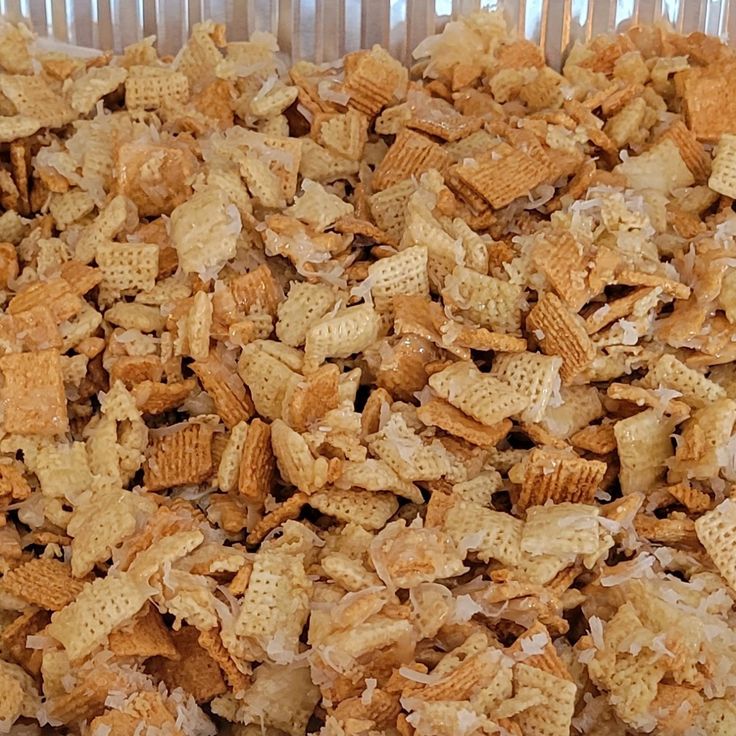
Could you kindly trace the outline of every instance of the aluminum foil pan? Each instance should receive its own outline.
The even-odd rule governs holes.
[[[572,41],[619,29],[635,23],[667,22],[680,32],[700,31],[736,40],[736,4],[728,0],[313,0],[0,0],[0,12],[12,19],[25,19],[39,35],[72,45],[119,51],[125,46],[145,36],[156,35],[161,54],[175,53],[182,45],[192,24],[209,18],[227,24],[230,40],[245,40],[255,30],[268,31],[277,36],[281,48],[294,59],[303,58],[319,62],[333,60],[347,52],[378,43],[388,47],[394,55],[406,61],[420,40],[439,31],[448,19],[480,7],[502,8],[521,34],[543,45],[550,63],[557,66]]]

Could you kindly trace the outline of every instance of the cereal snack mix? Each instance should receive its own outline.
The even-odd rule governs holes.
[[[487,736],[733,736],[736,732],[736,193],[736,52],[715,38],[642,26],[571,47],[561,70],[548,67],[540,48],[510,31],[500,13],[476,11],[419,44],[410,70],[376,45],[330,64],[285,63],[272,37],[262,32],[235,44],[215,22],[198,23],[176,57],[160,57],[152,38],[91,58],[41,51],[24,25],[0,24],[0,732],[24,736]]]

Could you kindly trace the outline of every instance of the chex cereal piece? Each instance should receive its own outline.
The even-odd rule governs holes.
[[[106,67],[104,68],[92,68],[74,81],[70,96],[70,105],[76,112],[84,115],[88,113],[95,107],[96,103],[106,95],[115,91],[127,79],[127,70],[117,67]]]
[[[642,286],[659,288],[664,293],[672,296],[678,299],[686,299],[690,296],[691,290],[686,284],[655,274],[625,269],[618,273],[615,277],[614,283],[638,287]]]
[[[240,378],[226,367],[215,354],[211,353],[206,359],[194,361],[190,366],[192,370],[199,379],[204,389],[213,401],[218,414],[229,429],[241,422],[247,420],[254,414],[253,404]]]
[[[713,506],[713,501],[709,495],[685,482],[666,486],[666,491],[684,506],[691,512],[701,512],[709,510]]]
[[[176,658],[155,657],[146,664],[147,669],[170,689],[181,688],[199,703],[207,702],[214,697],[227,691],[227,686],[217,663],[199,642],[199,632],[194,626],[185,626],[171,634],[177,654]]]
[[[620,462],[620,482],[624,494],[639,490],[646,491],[655,486],[665,473],[666,462],[673,454],[672,442],[670,436],[674,428],[674,422],[660,417],[655,409],[650,409],[617,422],[614,428]]]
[[[707,181],[711,171],[711,162],[701,143],[697,139],[694,133],[686,126],[682,120],[675,120],[662,135],[663,138],[668,138],[675,142],[683,159],[698,183],[702,183]]]
[[[436,523],[430,524],[430,516],[427,522],[427,526],[439,526],[450,535],[456,544],[469,543],[468,551],[473,551],[484,562],[494,559],[506,565],[514,565],[518,563],[521,552],[521,541],[523,522],[507,514],[494,511],[460,499],[448,499],[448,507],[442,510]],[[437,494],[433,494],[429,512]]]
[[[118,656],[130,656],[147,658],[152,657],[162,657],[172,660],[179,660],[180,656],[171,635],[158,611],[150,603],[130,621],[112,632],[108,639],[109,649]]]
[[[255,525],[246,538],[247,544],[260,544],[268,534],[290,520],[298,518],[309,497],[306,493],[300,492],[296,492],[285,501],[267,514]]]
[[[658,292],[653,288],[643,287],[634,290],[629,294],[599,306],[586,317],[585,322],[586,331],[589,335],[593,335],[614,322],[631,314],[640,302],[643,303],[652,297],[656,297]]]
[[[305,432],[317,420],[331,410],[337,407],[339,402],[339,392],[338,388],[340,373],[338,366],[331,364],[325,364],[314,372],[306,377],[304,381],[291,385],[284,396],[283,419],[294,429],[298,432]]]
[[[527,316],[527,329],[540,333],[539,342],[543,352],[549,355],[558,355],[562,360],[560,372],[563,382],[567,383],[591,363],[595,354],[595,350],[589,338],[582,319],[563,304],[557,296],[548,292],[537,303]]]
[[[239,669],[236,663],[223,644],[220,632],[216,629],[199,632],[198,642],[219,666],[227,682],[236,694],[244,692],[250,684],[250,677]]]
[[[595,454],[604,455],[615,450],[617,445],[614,430],[615,423],[591,425],[580,430],[570,437],[570,443],[575,447]]]
[[[120,625],[131,618],[142,608],[150,594],[148,585],[137,580],[129,574],[111,574],[87,584],[73,602],[54,614],[50,623],[46,630],[48,635],[58,640],[64,647],[71,661],[82,658],[106,641],[109,634]]]
[[[125,196],[134,203],[140,216],[156,216],[162,214],[170,214],[174,208],[188,199],[192,193],[189,182],[197,167],[197,161],[189,149],[181,146],[158,144],[147,144],[138,141],[122,144],[116,151],[114,170],[117,174],[115,188],[118,193]],[[155,166],[151,165],[152,160],[156,162]]]
[[[592,503],[606,470],[606,464],[595,460],[589,461],[579,457],[569,450],[562,450],[546,447],[532,450],[523,463],[524,474],[517,504],[521,510],[532,505],[542,505],[549,500],[558,503],[565,501],[584,503]]]
[[[40,706],[40,699],[33,678],[19,666],[0,659],[0,718],[7,726],[9,730],[20,716],[33,718]]]
[[[514,666],[514,681],[518,688],[532,687],[545,695],[543,703],[524,710],[515,717],[524,734],[545,734],[545,736],[565,736],[569,734],[574,712],[577,688],[576,684],[533,666],[521,662]]]
[[[270,426],[258,419],[253,419],[247,427],[239,463],[238,491],[251,502],[262,501],[271,490],[274,467],[274,458],[271,446],[271,437]]]
[[[263,550],[255,558],[247,589],[244,596],[241,612],[234,624],[234,630],[237,636],[243,639],[246,647],[255,653],[268,649],[277,636],[282,650],[287,656],[298,652],[300,634],[309,613],[309,596],[312,584],[305,572],[302,555],[291,555],[276,551]]]
[[[411,196],[416,190],[416,185],[413,179],[409,177],[372,194],[368,201],[370,212],[377,225],[396,241],[400,239],[403,232],[406,215],[406,207]]]
[[[230,290],[238,307],[248,314],[255,310],[263,311],[275,316],[279,303],[284,299],[279,285],[274,278],[271,270],[267,265],[263,264],[253,271],[233,279],[229,283]]]
[[[81,299],[72,289],[66,279],[58,278],[45,281],[38,281],[27,286],[17,293],[10,301],[7,307],[8,314],[15,315],[40,306],[47,307],[52,312],[57,324],[73,317],[80,312],[83,306]]]
[[[347,102],[348,106],[361,112],[370,117],[374,116],[386,105],[405,94],[408,76],[406,69],[395,60],[380,46],[374,45],[370,51],[358,52],[355,63],[346,69],[344,90],[349,96]]]
[[[725,388],[710,380],[697,370],[688,367],[670,353],[661,356],[651,368],[644,379],[646,385],[652,388],[658,388],[663,387],[679,391],[683,400],[694,407],[702,407],[709,403],[726,396]]]
[[[0,78],[0,90],[13,105],[18,113],[25,118],[32,118],[38,121],[43,127],[58,128],[64,126],[76,117],[75,112],[63,97],[57,95],[51,87],[39,76],[14,75],[2,74]]]
[[[158,270],[159,245],[153,244],[126,244],[110,242],[98,244],[95,257],[102,277],[100,287],[113,299],[125,294],[130,294],[151,289],[154,285]]]
[[[403,294],[407,295],[414,294],[425,296],[429,295],[429,284],[427,268],[428,260],[427,248],[422,246],[413,246],[374,263],[368,268],[368,277],[365,283],[370,285],[370,290],[379,311],[384,311],[389,304],[392,297]]]
[[[544,272],[553,289],[569,308],[577,312],[586,304],[592,295],[592,291],[588,283],[587,276],[588,264],[592,258],[585,247],[576,241],[572,233],[566,231],[552,230],[544,233],[533,253],[533,259],[539,269]]]
[[[344,523],[354,523],[366,529],[381,529],[398,508],[398,503],[395,494],[364,491],[344,491],[336,489],[319,491],[308,497],[308,504],[313,508]]]
[[[349,109],[346,114],[336,113],[321,116],[314,122],[313,133],[317,142],[339,155],[352,160],[360,160],[367,138],[368,119],[362,113],[355,109]]]
[[[3,404],[3,425],[6,432],[21,434],[60,435],[68,430],[67,405],[61,369],[60,354],[53,350],[45,350],[40,352],[11,354],[0,357],[0,370],[4,378],[4,384],[0,392],[0,399]]]
[[[85,584],[74,579],[68,566],[55,560],[38,558],[29,561],[7,572],[3,579],[3,589],[7,592],[32,604],[51,611],[59,611],[78,596]]]
[[[269,419],[274,419],[282,416],[284,397],[290,386],[302,382],[302,375],[296,372],[278,358],[268,353],[265,348],[265,343],[251,343],[244,348],[238,366],[238,374],[250,391],[251,397],[257,412],[262,416]]]
[[[734,558],[733,532],[736,527],[733,522],[736,518],[736,506],[732,500],[727,499],[695,521],[695,528],[697,536],[723,577],[728,583],[732,589],[736,587],[736,562]]]
[[[275,330],[279,339],[289,346],[296,347],[303,344],[308,330],[311,326],[322,319],[333,307],[336,301],[336,296],[334,290],[326,284],[313,284],[306,282],[292,282],[286,300],[280,303],[277,310],[278,314]]]
[[[728,83],[728,77],[733,71],[733,62],[724,61],[703,67],[691,68],[678,73],[677,81],[688,126],[699,141],[716,142],[722,134],[736,132],[731,121],[733,112],[736,111],[736,102]]]
[[[708,186],[718,193],[732,198],[736,197],[736,135],[726,133],[721,136],[718,142],[711,175],[708,180]]]
[[[527,398],[513,389],[509,384],[490,375],[481,373],[472,362],[459,362],[429,377],[429,385],[440,397],[486,426],[494,426],[506,418],[520,412],[527,407],[529,402]]]
[[[563,361],[557,356],[545,356],[537,353],[524,352],[514,355],[498,355],[493,363],[492,374],[510,386],[514,391],[528,398],[528,404],[519,415],[525,422],[538,422],[544,415],[549,404],[556,401],[560,386],[560,369]]]
[[[146,489],[150,491],[159,491],[179,485],[202,482],[209,476],[212,470],[211,444],[212,440],[212,429],[208,425],[195,422],[177,430],[173,433],[154,438],[151,447],[149,455],[144,465],[144,481]]]
[[[519,197],[526,195],[549,176],[550,168],[546,155],[542,152],[536,156],[532,156],[519,149],[502,146],[480,155],[466,163],[456,164],[453,168],[453,175],[476,195],[489,203],[493,208],[498,209],[506,206]]]
[[[346,358],[367,348],[377,339],[381,320],[373,307],[367,304],[363,304],[347,308],[330,317],[325,317],[308,329],[305,338],[305,360],[304,369],[305,373],[314,372],[328,357]]]
[[[495,445],[507,436],[512,426],[510,419],[504,419],[494,426],[487,426],[475,421],[447,402],[432,398],[428,403],[422,405],[417,411],[417,415],[420,420],[429,426],[435,426],[481,447]]]
[[[189,96],[189,81],[185,75],[169,68],[144,66],[132,66],[125,81],[125,96],[126,106],[130,109],[154,109],[159,108],[166,104],[186,102]]]
[[[394,142],[386,155],[382,160],[375,172],[372,182],[376,191],[384,190],[410,177],[417,177],[430,169],[436,169],[442,174],[449,165],[450,159],[446,152],[436,143],[426,136],[408,129],[403,129],[396,137]]]
[[[464,137],[481,127],[482,123],[480,118],[467,117],[456,110],[451,104],[440,98],[432,98],[424,94],[411,93],[407,102],[411,115],[406,126],[447,141],[454,141]]]
[[[554,647],[548,630],[541,622],[537,622],[519,637],[507,650],[511,657],[521,652],[524,664],[535,667],[555,676],[566,680],[574,681],[567,667]],[[528,654],[529,649],[536,650],[538,643],[543,643],[540,653]]]

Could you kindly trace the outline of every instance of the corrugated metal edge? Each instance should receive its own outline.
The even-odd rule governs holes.
[[[23,19],[38,33],[71,44],[117,51],[147,35],[156,35],[161,54],[173,54],[182,46],[193,23],[209,18],[226,23],[230,40],[245,40],[255,29],[275,34],[283,51],[295,58],[306,58],[319,62],[333,60],[350,51],[380,43],[407,62],[412,49],[427,36],[440,30],[446,21],[480,7],[503,7],[510,21],[519,33],[542,44],[551,64],[556,65],[574,39],[585,40],[596,34],[614,31],[631,24],[667,21],[682,33],[697,30],[727,38],[736,38],[736,11],[732,11],[731,0],[505,0],[329,0],[0,0],[0,13],[12,19]]]

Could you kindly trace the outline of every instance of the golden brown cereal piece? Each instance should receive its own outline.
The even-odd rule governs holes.
[[[553,434],[544,426],[540,424],[521,421],[519,424],[518,429],[530,439],[536,446],[547,446],[559,449],[566,449],[569,445],[565,440]]]
[[[524,472],[517,506],[522,510],[530,506],[542,505],[550,499],[555,503],[570,502],[591,504],[606,471],[606,463],[594,460],[589,461],[579,457],[572,452],[550,448],[536,448],[530,452],[523,464]]]
[[[127,388],[144,381],[159,381],[163,375],[163,369],[160,358],[152,355],[138,356],[130,356],[124,355],[117,358],[109,370],[110,382],[111,386],[118,380],[122,381]]]
[[[240,693],[246,690],[250,684],[250,677],[239,670],[230,654],[228,652],[223,643],[218,628],[199,632],[198,643],[219,666],[230,688],[236,693]]]
[[[0,498],[6,497],[15,500],[22,500],[28,497],[31,492],[31,488],[23,475],[23,471],[18,464],[13,464],[12,461],[0,463]]]
[[[245,562],[228,585],[228,590],[234,595],[243,595],[243,594],[247,588],[253,566],[251,562]]]
[[[465,163],[458,164],[452,167],[453,176],[474,195],[486,201],[495,209],[503,208],[519,197],[526,195],[549,176],[550,170],[549,160],[541,150],[539,155],[532,156],[521,150],[505,146],[500,150],[494,149]]]
[[[68,724],[92,718],[103,711],[105,699],[110,691],[122,685],[120,677],[112,672],[104,671],[93,674],[86,674],[74,685],[70,691],[49,699],[47,706],[50,717],[56,721]]]
[[[42,651],[29,649],[27,645],[27,637],[38,634],[49,623],[50,615],[48,611],[29,608],[27,610],[14,618],[10,623],[6,624],[0,633],[0,642],[10,658],[20,665],[30,674],[34,676],[39,675],[42,661]]]
[[[507,436],[513,423],[508,419],[504,419],[495,425],[487,426],[475,421],[444,400],[432,399],[417,410],[417,415],[420,420],[429,426],[436,426],[451,434],[462,438],[473,444],[481,447],[495,445]]]
[[[158,264],[159,246],[155,244],[135,243],[128,244],[109,242],[105,242],[98,245],[96,251],[96,260],[102,276],[100,287],[112,298],[152,289],[158,274]]]
[[[616,449],[616,440],[614,432],[614,423],[591,425],[580,430],[570,437],[570,442],[574,447],[600,455],[604,455]]]
[[[557,676],[537,667],[521,662],[514,666],[514,680],[517,690],[527,687],[541,691],[544,697],[542,702],[524,710],[516,716],[516,721],[523,734],[545,733],[549,736],[565,736],[569,733],[574,712],[577,686],[574,682]]]
[[[730,60],[723,60],[702,68],[691,68],[677,73],[675,78],[677,91],[682,98],[683,107],[689,128],[699,141],[716,142],[723,133],[736,133],[732,122],[733,114],[736,109],[736,100],[729,85],[728,80],[734,69],[734,62]]]
[[[146,670],[158,680],[163,681],[170,690],[180,687],[186,692],[192,695],[198,703],[208,702],[214,697],[227,691],[227,686],[219,666],[204,647],[199,642],[199,632],[192,626],[184,626],[179,630],[171,633],[178,656],[175,660],[157,656],[147,662]]]
[[[26,287],[12,298],[7,307],[8,314],[17,314],[39,306],[44,306],[50,309],[57,323],[69,319],[79,313],[82,308],[82,302],[79,296],[73,292],[66,280],[60,278],[42,282],[36,282]]]
[[[197,360],[191,364],[191,368],[214,403],[218,413],[227,427],[231,428],[240,422],[248,420],[253,414],[255,410],[247,390],[236,373],[227,369],[213,352],[206,360]]]
[[[592,294],[587,278],[587,272],[590,255],[585,247],[576,241],[573,235],[569,231],[553,230],[545,232],[534,252],[533,259],[538,268],[544,272],[554,290],[570,309],[577,312],[588,302]]]
[[[344,91],[349,93],[348,106],[370,117],[374,117],[382,108],[397,98],[403,96],[407,82],[407,70],[389,55],[387,51],[376,44],[370,51],[360,51],[346,58]]]
[[[683,121],[678,119],[673,122],[662,135],[662,138],[669,138],[676,144],[684,161],[695,177],[696,182],[701,183],[706,182],[710,174],[711,165],[710,160],[702,145],[697,139],[694,133],[685,125]]]
[[[12,352],[31,352],[51,348],[59,348],[63,345],[55,317],[48,307],[40,305],[13,315],[0,318],[0,339],[6,346],[6,350],[13,346]]]
[[[155,657],[161,657],[177,661],[180,657],[170,633],[161,616],[154,606],[149,604],[131,621],[111,633],[108,640],[108,644],[110,651],[119,656],[130,656],[146,658]]]
[[[4,409],[3,424],[6,432],[20,434],[58,435],[68,431],[67,405],[59,355],[55,350],[45,350],[40,352],[11,354],[0,357],[0,370],[4,377],[4,384],[0,392],[0,396]]]
[[[246,541],[250,544],[258,544],[273,530],[277,528],[287,521],[298,518],[302,509],[311,498],[305,493],[301,492],[296,492],[275,509],[260,519],[247,536]]]
[[[283,412],[284,420],[294,429],[298,432],[305,432],[313,423],[332,409],[336,408],[339,402],[338,383],[340,372],[338,366],[331,364],[326,364],[313,373],[306,377],[304,381],[296,384],[289,388],[284,396],[284,408]]]
[[[360,236],[374,242],[394,247],[398,244],[395,238],[374,224],[367,220],[350,215],[344,215],[334,223],[333,228],[338,233]]]
[[[559,355],[563,361],[559,372],[564,382],[568,383],[582,370],[591,363],[595,354],[595,350],[586,331],[582,318],[567,308],[555,294],[547,293],[537,303],[527,316],[527,329],[540,334],[539,341],[542,351],[549,355]]]
[[[654,292],[654,288],[642,287],[633,291],[629,294],[599,306],[586,317],[585,322],[586,330],[589,335],[593,335],[619,319],[627,317],[632,311],[638,302],[651,296]]]
[[[163,413],[179,407],[193,391],[196,385],[194,379],[187,379],[183,381],[171,383],[164,383],[146,380],[136,384],[132,391],[137,406],[141,413],[153,415]]]
[[[503,44],[497,52],[496,57],[501,67],[509,69],[518,69],[531,67],[540,68],[544,66],[544,54],[541,48],[537,44],[524,39]]]
[[[691,486],[687,482],[666,486],[666,491],[684,506],[691,512],[698,513],[709,510],[713,506],[713,501],[709,495]]]
[[[450,162],[449,156],[443,148],[426,136],[408,129],[403,129],[397,136],[389,151],[384,157],[375,172],[372,182],[376,191],[384,190],[412,176],[417,177],[430,169],[436,169],[443,174]]]
[[[275,463],[271,445],[270,426],[257,418],[252,420],[248,426],[246,437],[241,456],[238,485],[239,492],[250,502],[260,502],[271,492]]]
[[[406,126],[446,141],[455,141],[465,137],[481,127],[482,123],[481,118],[472,118],[459,113],[450,103],[438,98],[432,98],[422,93],[412,93],[409,98],[408,105],[411,112],[411,116]]]
[[[88,292],[100,283],[102,279],[102,275],[98,269],[85,265],[73,259],[62,264],[60,268],[60,275],[69,285],[73,292],[81,296]]]
[[[200,423],[191,423],[171,434],[153,438],[149,452],[149,456],[144,466],[144,481],[147,491],[159,491],[179,485],[199,483],[208,478],[212,470],[211,444],[212,440],[212,430],[208,425]]]
[[[670,295],[677,299],[686,299],[690,296],[691,290],[687,285],[659,275],[625,269],[619,272],[615,278],[615,283],[620,284],[637,287],[652,287],[661,289],[663,293]]]
[[[73,578],[69,566],[52,559],[34,558],[6,573],[3,579],[3,587],[5,591],[41,608],[52,611],[60,610],[74,599],[81,591],[84,586],[84,582]]]
[[[245,314],[249,314],[253,311],[263,311],[275,317],[279,303],[284,299],[279,284],[274,278],[271,270],[265,263],[256,269],[246,274],[238,276],[230,281],[229,286],[236,304]]]
[[[673,546],[679,546],[698,547],[698,541],[693,520],[688,518],[669,518],[661,519],[645,514],[638,514],[634,521],[636,532],[645,539]]]
[[[574,681],[567,667],[552,644],[552,640],[546,627],[541,622],[537,622],[519,637],[506,651],[512,656],[521,653],[525,653],[525,643],[531,643],[532,637],[548,640],[543,645],[541,653],[524,656],[523,662],[532,667],[536,667],[557,677],[565,680]]]
[[[708,553],[721,574],[732,588],[736,587],[736,561],[734,551],[734,519],[736,519],[736,507],[731,499],[727,499],[695,521],[695,528],[697,537]]]
[[[192,191],[189,182],[197,166],[197,160],[185,145],[148,144],[137,141],[123,144],[117,149],[114,167],[117,176],[114,192],[124,195],[136,205],[140,216],[156,216],[162,214],[170,214],[173,209],[191,196]]]

